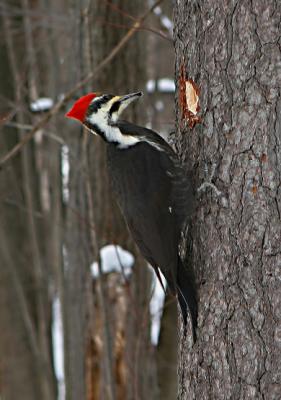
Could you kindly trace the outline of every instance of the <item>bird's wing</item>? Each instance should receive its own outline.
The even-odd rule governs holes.
[[[175,292],[176,286],[177,256],[177,244],[172,236],[172,225],[169,231],[163,232],[165,230],[155,224],[148,221],[149,216],[147,215],[138,216],[137,212],[133,218],[127,218],[127,223],[130,231],[141,252],[144,257],[151,265],[154,269],[159,279],[159,273],[158,268],[161,270],[167,281],[169,287],[174,294]]]
[[[125,149],[119,150],[110,145],[108,153],[110,174],[114,190],[117,196],[118,201],[132,235],[143,255],[151,265],[155,268],[159,267],[167,280],[172,291],[176,281],[176,274],[178,259],[178,244],[180,231],[177,226],[176,218],[173,210],[172,199],[172,189],[171,178],[167,173],[167,167],[172,164],[164,152],[160,152],[153,147],[146,143],[140,143],[127,150]]]
[[[153,130],[132,124],[129,122],[120,120],[118,122],[118,126],[123,134],[132,134],[140,138],[145,137],[148,142],[157,149],[160,150],[159,155],[159,164],[162,169],[166,171],[170,177],[171,183],[171,197],[170,201],[175,216],[178,229],[180,231],[186,221],[193,213],[195,206],[196,199],[193,181],[190,171],[187,171],[182,164],[177,155],[169,144],[157,133]]]

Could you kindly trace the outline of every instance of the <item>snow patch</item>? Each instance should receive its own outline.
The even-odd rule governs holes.
[[[61,307],[61,303],[58,297],[53,300],[52,309],[52,332],[53,350],[54,368],[57,381],[58,389],[58,400],[65,400],[65,386],[64,363],[64,350],[63,331],[62,312]]]
[[[69,268],[69,260],[67,250],[65,245],[63,243],[62,248],[62,254],[63,264],[63,268],[65,275],[68,272]]]
[[[125,250],[119,245],[114,245],[110,244],[105,246],[101,248],[100,253],[101,260],[103,273],[115,272],[124,273],[126,277],[132,273],[132,268],[134,264],[135,260],[134,256],[129,252]],[[98,263],[94,262],[91,267],[92,276],[95,278],[99,276]]]
[[[159,6],[157,6],[153,11],[155,15],[159,17],[161,22],[162,26],[168,30],[171,35],[173,34],[173,23],[171,19],[169,18],[164,14],[163,13],[162,8]]]
[[[161,22],[164,27],[168,30],[171,35],[173,34],[173,23],[166,15],[162,15],[161,18]]]
[[[160,92],[164,92],[171,93],[175,92],[175,83],[173,79],[167,78],[163,78],[158,80],[158,89]]]
[[[156,87],[155,80],[150,79],[152,80],[148,80],[146,84],[146,89],[148,93],[151,93],[155,91],[155,85]]]
[[[175,83],[173,79],[167,78],[162,78],[158,80],[154,80],[152,79],[147,81],[146,86],[146,90],[148,93],[152,93],[156,91],[156,90],[160,92],[167,93],[174,93],[175,91]]]
[[[160,6],[157,6],[154,10],[154,14],[158,16],[162,14],[162,10]]]
[[[67,145],[63,145],[61,149],[61,163],[62,183],[62,190],[63,200],[66,204],[67,203],[69,199],[69,173],[70,169],[69,156],[69,148]]]
[[[110,244],[101,248],[100,253],[103,273],[118,272],[128,277],[132,272],[132,268],[134,264],[135,260],[134,256],[129,252],[120,247],[122,246]],[[150,335],[152,344],[156,346],[158,343],[161,325],[161,321],[165,299],[165,293],[154,271],[153,273],[153,292],[149,306],[151,318],[151,330]],[[91,272],[93,277],[96,278],[99,276],[98,263],[94,262],[91,266]],[[167,287],[166,280],[160,271],[161,278],[165,288]]]
[[[160,112],[164,110],[164,105],[163,101],[159,100],[157,102],[156,100],[155,107],[158,112]]]
[[[30,108],[32,112],[39,112],[46,111],[50,110],[53,106],[54,105],[54,101],[50,98],[49,98],[44,97],[40,98],[30,104]]]

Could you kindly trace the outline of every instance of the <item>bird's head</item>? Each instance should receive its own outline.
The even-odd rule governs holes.
[[[142,96],[142,91],[121,96],[116,96],[109,94],[104,94],[102,95],[94,93],[90,93],[78,99],[70,110],[66,115],[67,117],[75,119],[80,122],[92,132],[101,136],[108,141],[114,141],[111,136],[114,136],[114,128],[116,134],[116,124],[120,116],[130,103]]]

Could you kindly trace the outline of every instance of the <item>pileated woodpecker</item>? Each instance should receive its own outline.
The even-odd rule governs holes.
[[[121,96],[116,96],[108,94],[100,95],[93,93],[88,94],[80,98],[65,116],[79,120],[89,130],[93,133],[101,136],[107,145],[108,170],[117,199],[131,233],[145,259],[151,264],[160,280],[159,268],[164,276],[171,292],[178,297],[185,326],[186,326],[188,309],[191,315],[194,339],[197,322],[197,306],[195,286],[191,271],[184,267],[180,258],[178,247],[183,223],[187,215],[191,214],[194,204],[194,193],[190,179],[187,179],[176,154],[166,141],[155,132],[151,130],[120,119],[121,114],[131,102],[140,97],[142,93],[138,92]]]

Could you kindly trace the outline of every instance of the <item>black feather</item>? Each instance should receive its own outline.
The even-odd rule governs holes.
[[[180,306],[184,324],[186,328],[188,312],[191,319],[191,324],[194,343],[196,340],[196,334],[198,311],[197,304],[196,287],[195,280],[191,269],[187,269],[183,264],[179,256],[177,276],[177,287],[178,299]]]
[[[107,148],[109,173],[116,196],[133,237],[145,258],[153,267],[157,273],[159,268],[165,277],[170,291],[175,295],[177,294],[185,326],[187,321],[188,310],[191,315],[194,339],[195,334],[197,315],[197,308],[195,284],[191,272],[184,267],[179,257],[179,252],[178,248],[183,224],[194,208],[195,198],[191,183],[181,166],[176,154],[166,141],[153,131],[119,120],[117,124],[123,135],[130,135],[140,137],[142,141],[130,147],[121,149],[117,146],[109,143]]]
[[[114,95],[108,94],[106,94],[93,100],[89,106],[87,111],[87,115],[90,115],[94,113],[97,113],[100,108],[110,100],[114,97]]]

